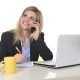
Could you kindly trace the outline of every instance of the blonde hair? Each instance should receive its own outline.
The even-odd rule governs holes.
[[[29,6],[31,7],[27,7],[26,10],[25,8],[22,14],[17,23],[16,28],[16,29],[12,31],[14,34],[14,44],[17,40],[18,41],[23,37],[23,33],[20,23],[21,18],[24,14],[26,11],[31,11],[35,12],[36,16],[36,23],[37,21],[40,25],[39,29],[39,33],[41,33],[43,26],[43,19],[41,11],[36,7],[34,6]]]

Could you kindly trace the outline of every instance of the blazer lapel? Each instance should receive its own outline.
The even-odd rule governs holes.
[[[15,43],[14,46],[17,47],[18,47],[18,48],[22,53],[21,42],[22,41],[19,41]]]

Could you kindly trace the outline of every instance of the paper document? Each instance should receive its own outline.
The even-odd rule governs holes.
[[[24,62],[20,64],[16,64],[16,67],[20,68],[24,68],[31,67],[33,66],[33,62],[31,61],[27,61],[29,62]]]

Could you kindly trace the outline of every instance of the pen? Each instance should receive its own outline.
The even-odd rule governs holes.
[[[17,50],[19,54],[23,54],[21,52],[18,48],[17,46],[16,49]],[[26,60],[26,58],[24,57],[25,62]]]
[[[20,50],[19,50],[17,46],[16,49],[20,55],[21,54],[22,54]]]

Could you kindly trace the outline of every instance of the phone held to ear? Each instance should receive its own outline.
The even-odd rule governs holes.
[[[33,27],[31,29],[31,33],[33,33],[36,29],[37,28]]]

